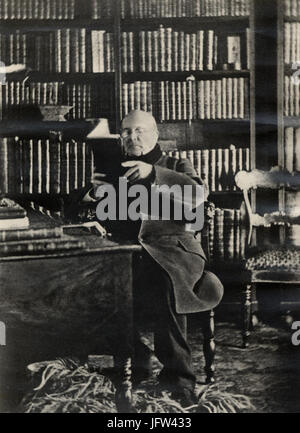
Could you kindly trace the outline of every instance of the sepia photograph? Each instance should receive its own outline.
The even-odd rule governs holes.
[[[300,413],[300,0],[0,0],[0,414],[63,413],[106,413],[106,428],[136,429],[191,428],[195,414]]]

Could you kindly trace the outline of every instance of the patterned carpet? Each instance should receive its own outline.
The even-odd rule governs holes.
[[[300,346],[293,346],[291,342],[292,331],[280,322],[266,321],[255,328],[250,340],[251,344],[248,349],[242,349],[240,330],[237,324],[229,320],[219,321],[217,313],[216,318],[216,373],[217,383],[208,390],[208,401],[214,401],[216,395],[220,395],[227,400],[229,411],[233,401],[237,403],[233,412],[284,413],[300,412]],[[57,376],[53,375],[50,382],[33,397],[29,391],[26,411],[41,412],[115,412],[114,393],[104,377],[90,373],[81,365],[75,372],[65,370],[61,367],[56,372]],[[161,368],[157,359],[154,363],[154,377],[150,380],[141,384],[134,392],[135,405],[139,412],[187,412],[168,399],[152,399],[156,381],[155,377]],[[197,389],[201,391],[208,389],[204,386],[202,338],[197,316],[191,318],[189,325],[189,340],[192,349],[194,366],[198,380]],[[152,335],[147,333],[144,338],[148,345],[152,347]],[[197,408],[190,410],[200,412],[204,409]],[[54,395],[49,400],[49,391]],[[48,370],[48,378],[53,374]],[[253,407],[248,404],[249,400]]]
[[[229,322],[216,322],[216,329],[216,376],[220,390],[236,394],[243,394],[250,398],[251,402],[255,407],[255,412],[266,413],[283,413],[300,412],[300,346],[293,346],[291,342],[292,331],[280,323],[259,324],[252,335],[250,347],[246,349],[241,349],[241,336],[237,325]],[[190,341],[193,352],[194,365],[200,382],[204,379],[203,372],[203,356],[199,350],[201,343],[201,335],[195,332],[196,323],[191,323],[194,330],[190,331]]]

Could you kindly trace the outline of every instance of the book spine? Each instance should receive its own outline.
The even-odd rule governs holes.
[[[147,111],[147,83],[146,81],[142,81],[140,87],[140,106],[142,111]]]
[[[61,161],[60,154],[60,142],[57,140],[53,140],[50,144],[50,193],[59,193],[60,191],[60,159]]]
[[[175,53],[172,53],[172,28],[166,28],[165,31],[166,41],[165,39],[166,55],[166,61],[165,70],[170,72],[171,70],[172,72],[172,55]]]
[[[76,239],[72,240],[52,240],[44,240],[27,242],[19,243],[12,242],[3,244],[0,244],[0,255],[8,255],[24,253],[33,254],[39,252],[53,252],[66,250],[79,249],[85,247],[85,242]]]
[[[289,128],[285,128],[285,144],[284,148],[285,160],[285,168],[290,172],[294,171],[293,170],[293,166],[294,146],[294,129],[291,127],[287,127]]]
[[[214,225],[215,229],[214,234],[214,257],[215,259],[223,261],[224,259],[224,210],[222,209],[216,208],[215,211]]]
[[[165,34],[165,30],[167,30],[162,27],[164,26],[160,26],[159,31],[159,71],[163,71],[162,72],[166,71],[166,57]]]
[[[234,209],[224,209],[224,257],[228,260],[233,260],[234,258]]]
[[[77,166],[78,168],[77,159],[77,143],[74,139],[69,142],[69,187],[70,191],[71,191],[78,188],[78,179]]]
[[[39,229],[17,230],[4,230],[0,232],[0,242],[5,242],[29,240],[39,239],[54,238],[59,238],[63,235],[63,231],[61,227],[56,227],[52,229],[45,229],[47,228]]]
[[[209,190],[212,192],[216,191],[216,149],[210,149],[209,154]]]
[[[208,149],[204,149],[201,153],[202,153],[201,168],[201,177],[204,183],[208,186],[209,184],[209,151]]]
[[[62,143],[61,144],[61,153],[60,158],[61,156],[60,165],[61,170],[60,177],[60,192],[63,194],[68,194],[70,193],[69,182],[69,144],[68,142],[64,142]]]
[[[145,31],[140,31],[139,34],[139,68],[140,72],[145,72],[146,70],[146,48],[145,44],[146,42],[145,35]]]
[[[0,194],[3,194],[8,193],[8,144],[8,140],[9,139],[0,137]]]
[[[154,71],[157,72],[159,71],[159,32],[157,31],[153,31],[153,36],[152,51],[153,49],[152,57],[154,61]]]
[[[296,128],[295,131],[295,142],[294,159],[294,170],[300,172],[300,128]]]
[[[241,241],[240,236],[240,232],[241,228],[240,227],[241,223],[241,219],[240,210],[236,209],[234,211],[234,258],[235,260],[239,260],[240,258],[240,250],[241,248],[240,243]]]

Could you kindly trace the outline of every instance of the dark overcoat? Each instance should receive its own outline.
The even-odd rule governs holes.
[[[197,285],[202,276],[205,264],[206,257],[199,241],[194,232],[187,229],[187,222],[183,220],[179,221],[170,220],[148,220],[142,220],[138,236],[138,241],[142,246],[152,257],[168,274],[171,280],[174,292],[175,305],[177,313],[194,313],[208,310],[216,306],[220,299],[207,291],[211,290],[211,284],[201,286]],[[163,154],[154,165],[154,171],[152,183],[159,186],[166,185],[170,187],[174,185],[191,185],[195,187],[203,184],[188,159],[176,159]],[[77,205],[83,198],[91,186],[88,186],[79,194],[75,194]],[[193,208],[195,196],[191,194],[190,198],[192,202],[188,204]],[[70,211],[74,214],[74,195]]]

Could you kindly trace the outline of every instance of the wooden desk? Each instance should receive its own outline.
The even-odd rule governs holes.
[[[6,324],[6,346],[0,346],[0,405],[3,412],[6,408],[6,402],[13,400],[18,390],[18,372],[23,371],[28,363],[68,356],[77,356],[84,360],[88,354],[113,354],[116,365],[120,366],[121,375],[120,382],[117,387],[116,402],[119,411],[129,412],[131,399],[131,359],[133,347],[132,276],[133,255],[142,250],[139,245],[119,243],[93,236],[83,236],[88,245],[84,249],[52,254],[31,256],[5,257],[0,258],[0,320]]]

